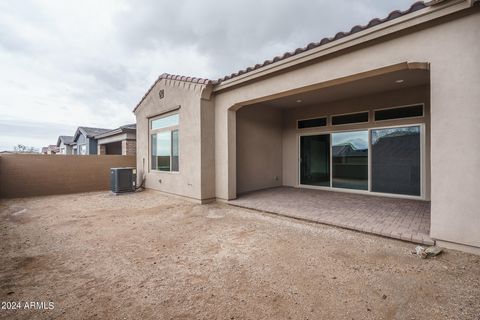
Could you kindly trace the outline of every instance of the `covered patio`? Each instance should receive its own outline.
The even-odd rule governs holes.
[[[295,218],[379,235],[433,246],[434,242],[429,236],[430,232],[430,202],[426,201],[394,198],[350,193],[287,187],[277,187],[246,193],[228,202],[232,205]]]

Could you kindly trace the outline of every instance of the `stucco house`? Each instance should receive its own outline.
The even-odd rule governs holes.
[[[360,194],[431,201],[430,235],[439,245],[480,253],[480,247],[480,11],[479,0],[440,0],[426,3],[418,2],[405,11],[395,11],[383,19],[373,19],[367,24],[319,41],[216,80],[162,74],[134,109],[137,125],[137,167],[139,180],[145,177],[145,187],[190,198],[203,203],[217,199],[229,201],[247,192],[280,186],[338,191]]]
[[[57,140],[57,144],[56,145],[59,151],[59,154],[69,155],[73,154],[72,144],[73,142],[73,136],[59,136]]]
[[[112,130],[101,133],[95,136],[95,138],[97,141],[98,151],[97,151],[99,155],[136,155],[136,124],[128,124]]]
[[[78,127],[73,137],[72,146],[73,154],[84,155],[96,155],[98,146],[97,145],[97,140],[94,136],[113,130],[111,129],[100,128],[84,127]]]
[[[58,154],[60,153],[60,149],[55,145],[50,145],[47,147],[46,148],[45,152],[43,152],[44,151],[42,147],[42,149],[42,153],[47,154],[53,155]]]

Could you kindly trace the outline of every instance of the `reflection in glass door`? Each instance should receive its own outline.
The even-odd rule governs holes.
[[[332,187],[362,190],[368,190],[368,130],[362,131],[332,133]]]
[[[372,161],[372,191],[377,192],[408,195],[421,196],[421,130],[420,126],[410,126],[408,127],[403,127],[376,129],[371,129]]]
[[[330,187],[330,135],[328,134],[321,135],[301,136],[300,141],[300,155],[301,159],[300,174],[300,183],[304,185],[323,186]]]

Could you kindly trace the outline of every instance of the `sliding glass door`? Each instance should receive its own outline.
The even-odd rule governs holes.
[[[332,134],[332,187],[362,190],[368,190],[368,130],[363,131],[341,132]]]
[[[421,192],[421,130],[420,126],[411,126],[407,127],[402,127],[378,129],[371,129],[372,180],[371,191],[376,192],[420,196]]]
[[[421,159],[422,155],[421,134],[421,124],[411,126],[380,128],[365,130],[335,132],[327,134],[300,136],[300,185],[371,191],[371,192],[412,196],[421,196]]]
[[[300,141],[300,184],[304,185],[321,186],[330,187],[330,134],[325,134],[323,135],[319,135],[301,136]]]

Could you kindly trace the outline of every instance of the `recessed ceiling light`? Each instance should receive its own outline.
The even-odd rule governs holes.
[[[404,80],[402,79],[397,79],[399,80],[394,81],[399,84],[404,82]]]
[[[301,103],[303,101],[299,99],[295,101],[298,103]]]

